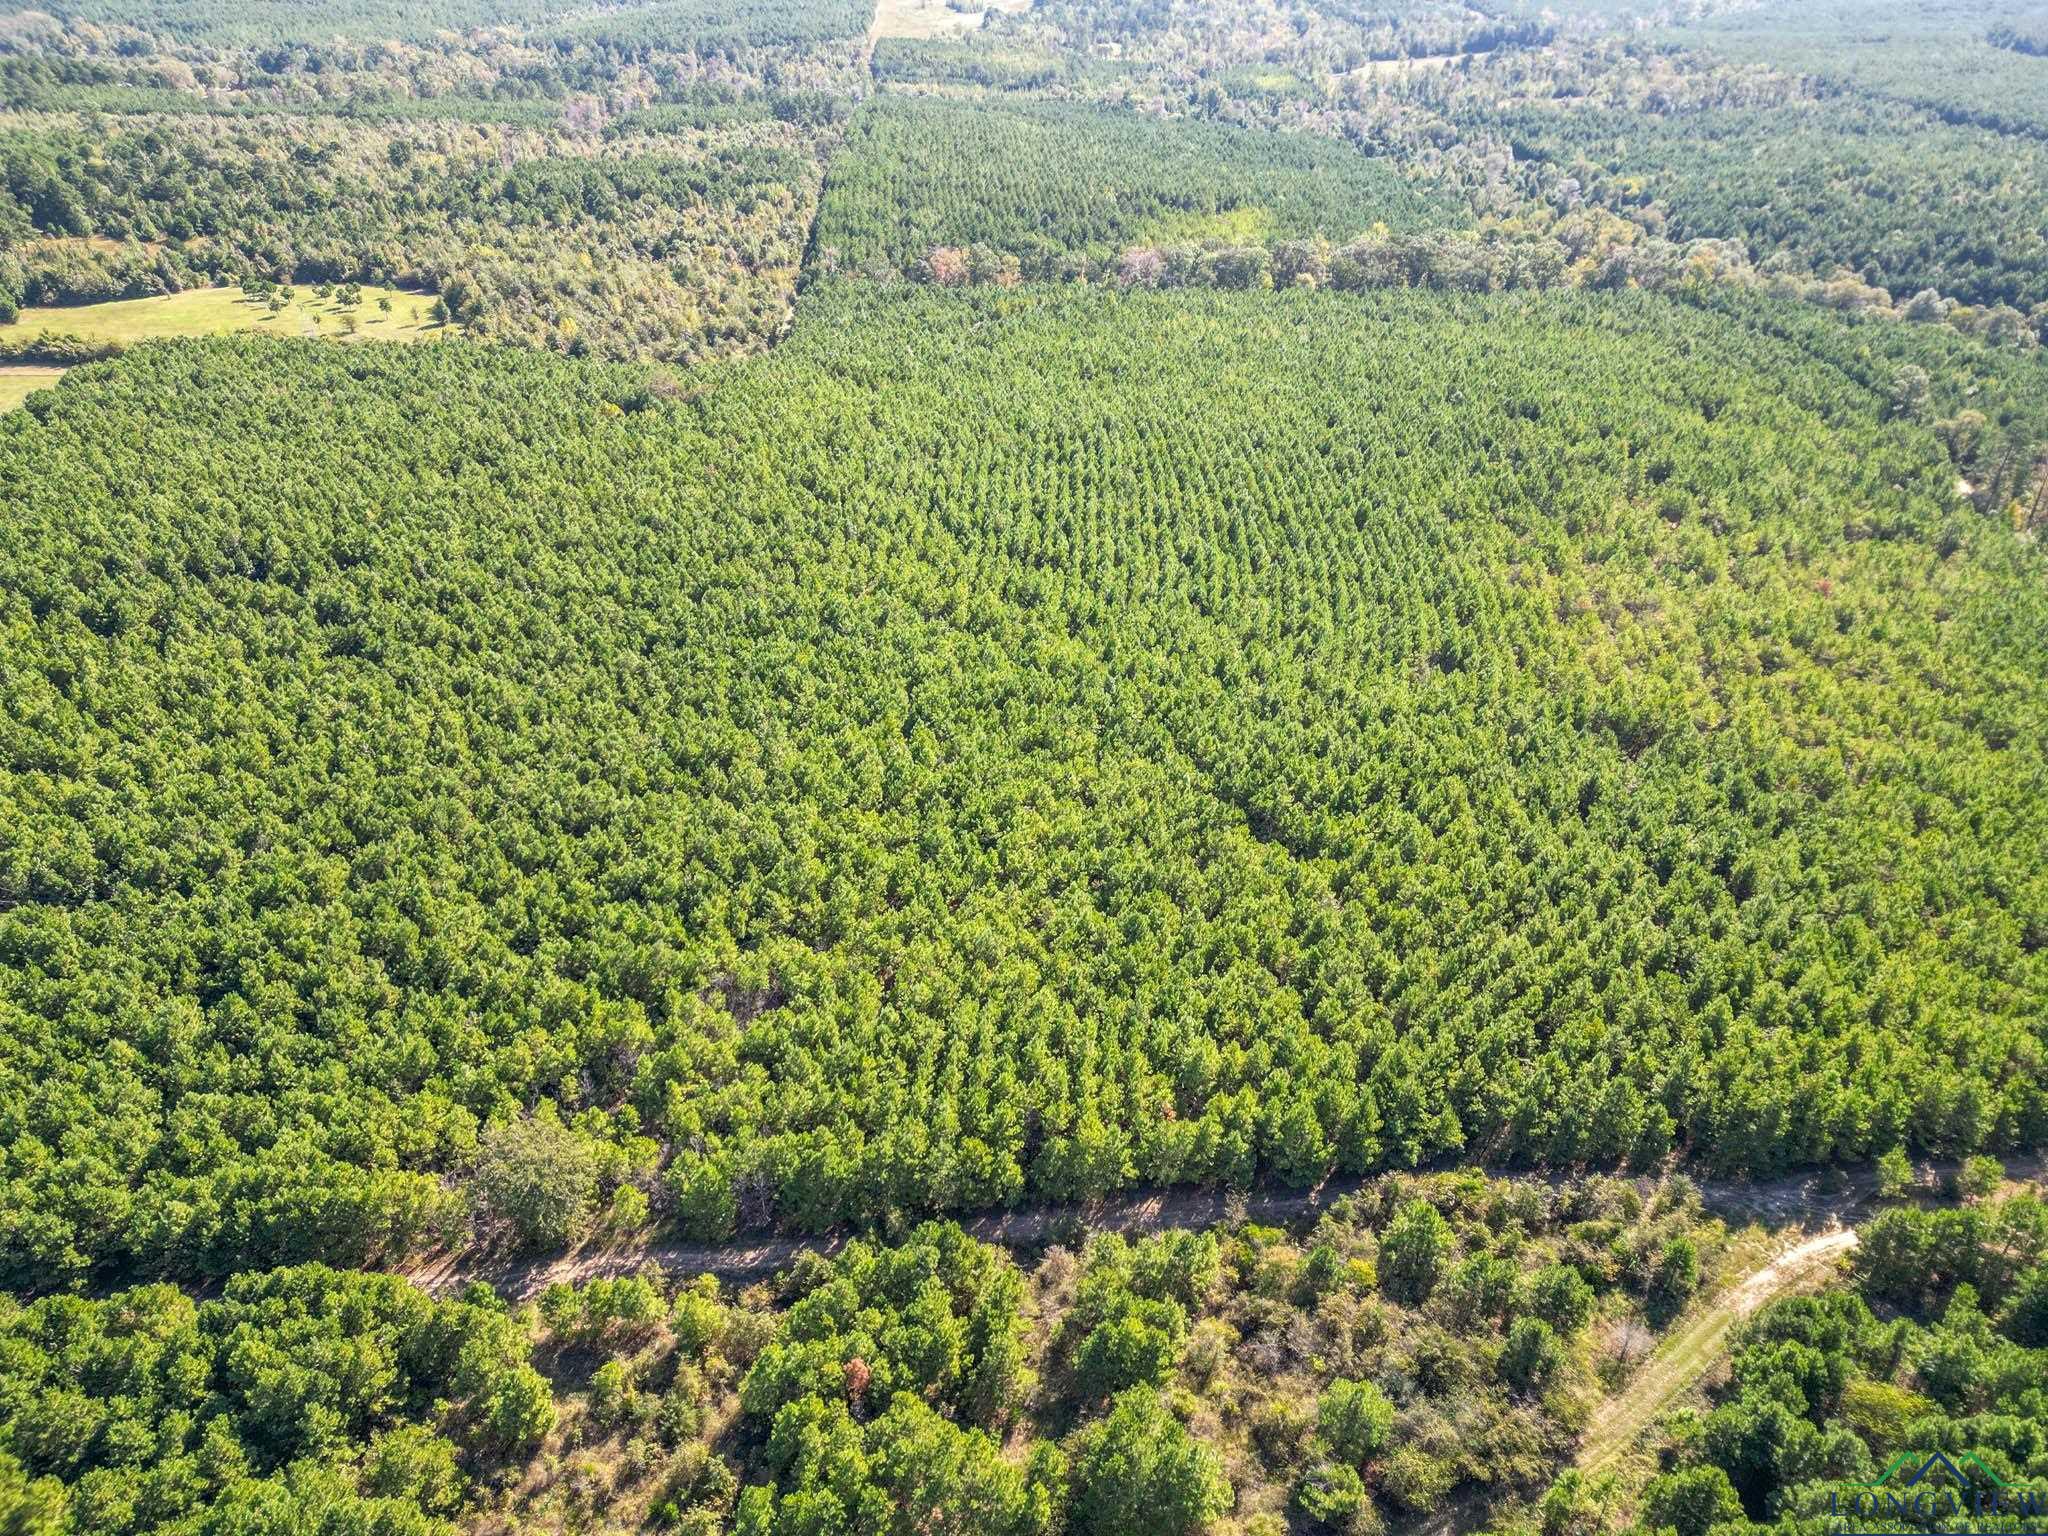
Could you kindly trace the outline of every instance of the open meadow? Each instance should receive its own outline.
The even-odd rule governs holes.
[[[349,306],[333,295],[322,297],[303,284],[291,290],[293,296],[279,307],[234,288],[204,288],[166,295],[82,305],[24,308],[17,323],[0,331],[0,346],[18,350],[40,334],[64,334],[125,347],[144,341],[254,331],[277,336],[338,339],[420,340],[430,338],[440,329],[429,315],[434,296],[363,284],[360,302]]]

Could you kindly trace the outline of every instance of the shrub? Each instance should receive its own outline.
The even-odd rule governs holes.
[[[524,1117],[486,1130],[480,1138],[474,1172],[475,1190],[487,1213],[508,1228],[520,1245],[529,1248],[562,1247],[584,1231],[596,1193],[596,1158],[583,1138],[550,1116]]]
[[[1377,1386],[1369,1382],[1338,1379],[1323,1392],[1317,1410],[1317,1432],[1335,1459],[1352,1466],[1360,1466],[1386,1446],[1396,1416],[1394,1406]]]
[[[1311,1469],[1297,1488],[1295,1502],[1310,1519],[1320,1524],[1338,1526],[1348,1525],[1367,1502],[1367,1494],[1358,1472],[1352,1466],[1342,1463],[1323,1462]]]
[[[1516,1320],[1511,1327],[1502,1353],[1500,1366],[1502,1378],[1522,1391],[1538,1391],[1548,1383],[1562,1362],[1562,1351],[1556,1336],[1550,1326],[1539,1318],[1525,1317]]]
[[[1378,1264],[1381,1289],[1392,1299],[1412,1306],[1426,1299],[1436,1285],[1455,1242],[1447,1220],[1429,1202],[1416,1199],[1401,1209],[1382,1240]]]

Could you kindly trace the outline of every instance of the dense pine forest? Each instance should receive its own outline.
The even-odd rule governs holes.
[[[643,1179],[693,1235],[1092,1196],[1138,1182],[1314,1182],[1443,1156],[1648,1167],[1680,1147],[1709,1169],[1762,1173],[1909,1144],[1940,1153],[2035,1145],[2048,1112],[2034,1029],[2045,1007],[2039,653],[2048,610],[2027,545],[1958,503],[1940,437],[1753,322],[1655,299],[996,294],[980,301],[852,286],[818,293],[791,343],[693,399],[467,349],[325,353],[253,341],[156,354],[64,388],[0,440],[17,539],[5,555],[14,658],[7,996],[19,1012],[10,1118],[23,1129],[7,1268],[16,1279],[117,1261],[190,1274],[416,1242],[492,1124],[541,1105],[590,1151],[583,1207]],[[151,495],[175,465],[211,486],[204,503]],[[151,1019],[149,1050],[103,1055],[132,1013]]]
[[[2035,0],[1483,4],[1330,0],[436,0],[70,0],[0,13],[0,1536],[451,1536],[658,1531],[724,1536],[1845,1536],[1973,1536],[1883,1504],[1910,1474],[1975,1500],[2048,1496],[2048,565],[2048,15]]]

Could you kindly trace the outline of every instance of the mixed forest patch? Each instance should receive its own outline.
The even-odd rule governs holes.
[[[1662,1439],[1668,1467],[1644,1492],[1642,1523],[1696,1536],[1727,1522],[1801,1531],[1834,1506],[1869,1517],[1902,1492],[1907,1476],[1945,1457],[1921,1491],[1971,1507],[1997,1508],[1997,1496],[2032,1494],[2048,1471],[2048,1408],[2040,1386],[2048,1355],[2048,1209],[2032,1189],[1957,1209],[1901,1207],[1878,1217],[1863,1235],[1852,1286],[1779,1302],[1743,1330],[1716,1399],[1674,1419]]]
[[[2048,55],[2012,45],[2038,30],[2042,10],[2033,0],[1969,0],[1968,4],[1890,3],[1886,0],[1774,0],[1765,6],[1703,17],[1676,35],[1735,58],[1766,59],[1776,68],[1815,77],[1832,88],[1933,111],[1947,120],[2037,139],[2048,136]]]
[[[1296,1233],[1244,1222],[1129,1240],[1103,1235],[1020,1258],[933,1223],[892,1242],[857,1241],[743,1291],[652,1271],[554,1288],[516,1309],[479,1290],[433,1302],[402,1282],[308,1267],[238,1276],[221,1296],[196,1303],[166,1285],[0,1306],[0,1400],[10,1404],[11,1439],[0,1455],[0,1510],[68,1511],[80,1532],[170,1531],[189,1523],[415,1532],[574,1532],[593,1521],[695,1532],[913,1530],[971,1536],[1174,1536],[1230,1512],[1244,1531],[1375,1528],[1463,1506],[1511,1511],[1540,1496],[1588,1412],[1739,1250],[1681,1182],[1650,1187],[1597,1178],[1557,1189],[1466,1174],[1380,1181]]]
[[[686,357],[754,344],[786,325],[819,176],[805,148],[811,128],[713,98],[674,103],[680,124],[653,106],[580,128],[421,118],[371,120],[293,113],[99,116],[44,112],[0,118],[0,301],[46,306],[134,298],[215,284],[378,283],[425,291],[441,301],[438,315],[483,338],[525,341],[598,356]]]
[[[1617,208],[1655,206],[1674,239],[1740,238],[1749,250],[1776,254],[1781,269],[1816,272],[1843,265],[1901,301],[1925,289],[1962,304],[2028,311],[2048,301],[2048,228],[2042,221],[2039,188],[2048,184],[2048,143],[1946,122],[1890,103],[1798,102],[1773,110],[1729,106],[1651,113],[1620,107],[1533,107],[1497,119],[1521,153],[1547,156],[1575,177],[1584,193]]]
[[[136,31],[182,45],[256,47],[295,44],[426,42],[441,34],[509,28],[546,34],[553,31],[625,44],[658,42],[669,49],[698,51],[815,43],[854,35],[865,29],[873,12],[869,0],[660,0],[644,5],[578,4],[568,0],[430,0],[424,4],[400,4],[393,0],[153,0],[140,5],[106,0],[61,0],[34,8],[64,24]]]

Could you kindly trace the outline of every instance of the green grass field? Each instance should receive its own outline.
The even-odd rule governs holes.
[[[349,332],[347,315],[332,298],[317,298],[309,287],[300,286],[283,309],[273,314],[266,301],[251,298],[234,288],[199,289],[178,294],[89,305],[23,309],[18,322],[0,334],[6,341],[16,342],[38,332],[59,332],[126,345],[150,339],[200,336],[252,329],[278,335],[342,337],[353,334],[372,339],[415,340],[435,334],[439,328],[428,317],[432,296],[365,285],[361,304],[352,313],[357,330]],[[381,298],[392,302],[389,314],[378,308]]]
[[[42,333],[65,333],[94,342],[115,342],[125,346],[152,339],[194,337],[248,330],[283,336],[409,341],[430,339],[445,330],[430,319],[431,295],[365,284],[360,304],[349,310],[301,285],[283,308],[273,313],[267,300],[251,298],[234,288],[199,289],[172,295],[88,305],[23,309],[16,324],[0,330],[0,344],[18,345]],[[48,366],[8,365],[0,368],[0,412],[18,407],[30,392],[54,383],[64,370]],[[379,305],[388,299],[388,312]]]
[[[33,391],[54,384],[64,370],[52,367],[11,365],[0,367],[0,413],[15,408]]]

